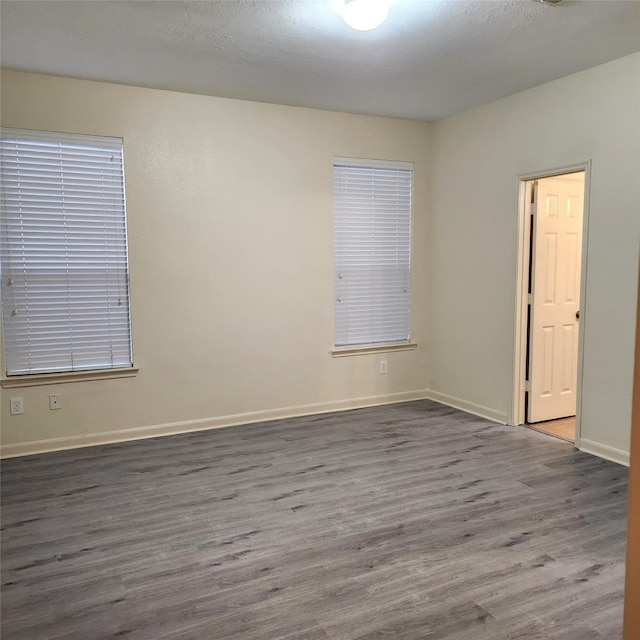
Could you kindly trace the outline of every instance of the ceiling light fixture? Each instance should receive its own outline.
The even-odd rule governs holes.
[[[363,31],[368,31],[379,27],[386,19],[388,15],[388,8],[385,0],[347,0],[344,5],[342,11],[342,16],[347,25],[356,30]]]

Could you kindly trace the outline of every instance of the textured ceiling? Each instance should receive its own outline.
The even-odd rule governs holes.
[[[388,21],[374,32],[355,32],[345,25],[331,0],[128,1],[1,1],[1,65],[10,68],[195,93],[350,112],[434,120],[640,50],[640,2],[635,0],[565,0],[555,7],[526,0],[393,0]]]

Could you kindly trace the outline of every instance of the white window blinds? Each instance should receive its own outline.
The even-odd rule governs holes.
[[[132,359],[122,139],[2,129],[0,137],[0,252],[3,332],[7,375],[76,371],[132,366]]]
[[[409,337],[410,315],[411,225],[413,163],[387,162],[341,158],[335,158],[334,166],[335,290],[336,294],[335,317],[336,346],[408,341]]]

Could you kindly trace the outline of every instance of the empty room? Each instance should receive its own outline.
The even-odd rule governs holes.
[[[415,0],[1,1],[0,6],[0,266],[2,310],[0,393],[2,640],[374,640],[640,640],[639,521],[640,383],[634,378],[640,251],[640,2],[621,0]]]

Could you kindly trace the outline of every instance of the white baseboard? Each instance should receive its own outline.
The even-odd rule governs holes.
[[[432,400],[477,416],[502,424],[506,425],[508,421],[507,413],[496,410],[455,397],[432,390],[425,390],[425,398]]]
[[[272,420],[333,412],[424,399],[428,398],[426,390],[404,392],[283,408],[171,423],[92,434],[88,434],[0,446],[0,458],[7,458],[128,441],[212,429],[263,422]]]
[[[598,443],[581,437],[579,443],[579,450],[628,467],[630,464],[630,453],[622,450]]]

